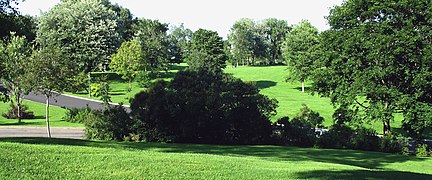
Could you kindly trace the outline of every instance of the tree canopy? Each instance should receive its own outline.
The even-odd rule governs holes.
[[[66,54],[70,54],[70,61],[74,61],[77,65],[77,70],[86,72],[104,69],[104,65],[108,65],[108,61],[110,56],[117,48],[120,44],[120,36],[117,30],[118,26],[119,18],[115,12],[105,5],[99,0],[63,0],[39,18],[37,29],[37,41],[41,47],[54,48],[60,48]]]
[[[285,59],[288,66],[289,71],[288,80],[297,80],[302,82],[302,92],[304,92],[304,82],[309,79],[316,67],[317,55],[320,51],[318,48],[319,40],[318,33],[318,29],[313,26],[307,21],[302,21],[297,25],[295,25],[291,31],[287,35],[284,44],[283,54]]]
[[[218,74],[223,72],[222,71],[226,66],[226,61],[228,58],[224,50],[224,44],[222,38],[216,33],[218,32],[203,29],[199,29],[194,33],[190,42],[190,53],[188,54],[187,61],[190,69],[199,71],[202,70]]]
[[[322,95],[330,97],[333,103],[341,106],[362,110],[362,118],[382,121],[384,126],[384,133],[390,133],[390,123],[393,119],[393,113],[400,112],[404,114],[404,123],[422,124],[423,129],[430,125],[432,104],[432,94],[430,90],[432,77],[432,28],[432,5],[430,0],[408,1],[363,1],[349,0],[332,9],[328,18],[331,29],[322,34],[322,45],[324,54],[323,59],[325,66],[319,70],[314,79],[314,90]],[[413,126],[407,126],[408,130]]]

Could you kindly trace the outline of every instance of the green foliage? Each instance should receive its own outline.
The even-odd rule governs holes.
[[[74,93],[78,93],[82,91],[89,91],[88,86],[88,73],[82,72],[72,78],[71,80],[70,78],[70,87],[68,87],[67,91]]]
[[[100,140],[122,140],[132,132],[131,128],[133,123],[133,122],[126,111],[123,106],[114,106],[109,108],[102,111],[93,111],[90,113],[88,113],[84,120],[85,130],[85,135],[87,139]]]
[[[131,83],[136,77],[139,72],[144,71],[147,65],[143,58],[144,58],[142,52],[142,47],[140,43],[136,38],[132,40],[123,42],[119,49],[118,49],[116,54],[111,57],[111,62],[109,66],[111,69],[121,75],[123,79],[128,80],[130,89],[131,91]]]
[[[354,149],[361,150],[374,151],[378,151],[379,149],[380,138],[377,135],[376,131],[372,129],[368,129],[363,127],[359,128],[357,128],[353,137],[351,140],[351,148]]]
[[[284,20],[279,20],[275,18],[270,18],[263,21],[262,28],[266,35],[266,39],[269,43],[269,58],[268,64],[274,65],[280,62],[283,62],[282,53],[282,45],[285,39],[286,34],[292,29],[288,26],[288,23]]]
[[[67,110],[64,117],[61,119],[67,122],[76,123],[83,123],[87,118],[92,111],[91,109],[87,107],[86,109],[81,109],[75,108],[67,109]]]
[[[160,70],[167,70],[167,66],[169,61],[168,54],[168,38],[167,33],[168,29],[167,24],[162,23],[157,20],[143,19],[138,19],[137,23],[133,27],[135,34],[135,36],[140,43],[141,44],[143,60],[144,61],[143,65],[145,66],[145,70],[148,70],[156,72]]]
[[[190,41],[190,53],[187,58],[187,62],[189,66],[188,68],[195,71],[207,71],[215,74],[219,74],[223,72],[223,70],[226,66],[227,55],[225,53],[224,48],[224,44],[222,38],[216,33],[218,32],[203,29],[199,29],[192,35],[192,39]]]
[[[289,117],[283,117],[273,124],[273,134],[272,136],[276,143],[282,145],[288,145],[304,147],[310,147],[314,146],[317,138],[316,137],[315,128],[309,122],[298,119],[289,121]]]
[[[407,141],[404,139],[397,139],[399,138],[395,136],[390,134],[387,134],[380,138],[380,150],[381,152],[394,153],[401,153],[403,149],[407,144]]]
[[[38,20],[37,37],[36,41],[44,48],[61,48],[62,53],[70,55],[67,60],[75,63],[77,72],[85,71],[86,72],[103,69],[103,66],[108,66],[109,58],[120,44],[120,36],[117,31],[118,27],[119,18],[117,14],[99,0],[85,0],[81,1],[71,0],[64,0],[42,15]]]
[[[249,65],[249,63],[252,59],[252,64],[254,64],[253,60],[255,57],[256,52],[253,51],[257,49],[255,46],[260,46],[257,43],[257,33],[255,33],[257,28],[255,22],[250,19],[241,19],[236,21],[231,28],[231,32],[228,38],[231,54],[231,62],[234,66],[238,66],[241,62],[242,65]]]
[[[321,95],[330,97],[333,103],[355,109],[361,109],[364,113],[362,119],[368,119],[382,122],[384,127],[384,133],[390,133],[390,123],[393,119],[393,114],[399,111],[409,115],[412,110],[409,105],[420,103],[425,103],[429,106],[432,99],[430,88],[430,82],[432,75],[431,32],[431,1],[427,0],[411,1],[363,1],[349,0],[332,9],[328,18],[331,29],[322,33],[321,40],[323,56],[322,60],[325,65],[315,76],[313,89]],[[424,120],[416,118],[408,120],[415,124]]]
[[[354,130],[352,129],[348,126],[344,124],[335,124],[330,127],[328,131],[323,134],[322,134],[317,143],[317,147],[318,146],[322,148],[347,148],[351,147],[351,140],[354,134]]]
[[[19,119],[17,118],[26,119],[34,119],[34,112],[30,111],[28,111],[28,106],[24,104],[20,104],[20,109],[18,113],[18,107],[14,104],[11,103],[9,108],[6,113],[2,114],[2,116],[8,119]],[[20,115],[17,114],[20,113]]]
[[[183,62],[184,57],[188,57],[189,49],[188,44],[191,39],[193,32],[189,29],[185,28],[183,24],[179,25],[181,26],[172,26],[170,29],[169,40],[169,44],[168,48],[169,52],[169,58],[171,63],[179,63]]]
[[[318,43],[319,45],[318,34],[318,30],[316,27],[312,26],[310,22],[303,20],[299,24],[294,26],[292,30],[286,35],[283,50],[283,55],[288,65],[289,73],[287,80],[294,80],[303,82],[309,79],[315,69],[319,67],[317,60],[319,52]]]
[[[138,134],[142,134],[142,138],[147,141],[169,141],[187,143],[243,144],[266,143],[271,132],[269,117],[274,115],[277,105],[276,101],[259,94],[255,86],[241,81],[228,75],[215,75],[206,71],[182,71],[177,73],[172,82],[168,86],[164,81],[159,81],[152,85],[148,90],[137,94],[131,103],[131,107],[134,118],[138,121],[137,126]]]
[[[429,156],[428,145],[426,144],[423,144],[419,145],[416,149],[416,156],[419,157],[425,157]]]
[[[110,86],[106,75],[104,75],[100,77],[95,80],[99,82],[93,83],[91,83],[90,88],[91,96],[95,97],[99,97],[103,102],[106,105],[108,105],[110,101],[111,103],[111,98],[109,93],[110,89]]]
[[[29,68],[32,68],[28,64],[32,48],[27,44],[25,37],[21,37],[15,36],[15,33],[11,33],[11,37],[9,42],[5,43],[0,43],[0,68],[2,68],[0,71],[0,79],[2,83],[7,90],[7,93],[10,95],[12,104],[17,107],[18,122],[22,121],[20,115],[21,115],[20,111],[22,100],[22,96],[28,93],[32,88],[33,82],[28,80],[26,77],[28,73]]]
[[[153,79],[154,75],[152,72],[148,71],[147,72],[141,71],[143,72],[138,73],[137,78],[136,78],[140,86],[140,87],[144,88],[148,88],[151,84],[152,82],[151,80]]]
[[[310,124],[312,128],[322,127],[322,124],[324,120],[323,116],[322,118],[319,113],[312,110],[305,104],[302,104],[302,108],[301,108],[299,113],[294,117],[292,121],[304,122]]]

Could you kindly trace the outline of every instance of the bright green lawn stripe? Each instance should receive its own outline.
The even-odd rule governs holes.
[[[9,138],[0,140],[0,147],[3,151],[0,155],[0,177],[7,179],[65,179],[139,179],[140,177],[154,179],[258,179],[347,179],[432,179],[432,159],[371,152],[344,150],[301,148],[273,146],[227,146],[147,143],[129,143],[97,142],[77,140],[69,140],[34,138]]]
[[[17,124],[17,120],[15,119],[8,119],[2,116],[0,116],[0,126],[13,126],[17,125],[22,126],[33,126],[37,127],[46,126],[45,119],[45,104],[38,103],[24,100],[24,104],[28,106],[30,111],[33,111],[36,118],[34,119],[24,119],[21,124]],[[65,122],[62,118],[65,114],[66,110],[62,108],[54,106],[50,106],[50,125],[54,127],[83,127],[83,124]],[[9,103],[0,103],[0,114],[2,114],[6,113],[9,108]]]

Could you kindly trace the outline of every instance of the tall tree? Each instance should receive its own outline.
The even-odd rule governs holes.
[[[105,5],[99,0],[63,0],[39,18],[37,29],[37,41],[42,47],[53,48],[61,48],[65,54],[70,54],[70,61],[75,61],[77,65],[78,70],[87,72],[104,69],[105,65],[108,65],[109,57],[120,45],[120,36],[117,31],[119,18],[115,12]]]
[[[228,38],[229,43],[231,48],[232,62],[230,62],[236,66],[238,66],[240,62],[243,65],[249,65],[249,59],[253,58],[253,52],[255,44],[254,40],[254,33],[255,23],[253,20],[249,19],[241,19],[237,21],[236,21],[232,27],[231,28],[231,32]]]
[[[188,48],[188,43],[190,40],[192,36],[193,32],[189,29],[185,28],[183,24],[179,25],[181,26],[173,26],[170,28],[169,39],[169,49],[168,47],[169,53],[169,58],[171,63],[179,63],[183,62],[183,58],[186,57],[189,51]]]
[[[36,24],[35,18],[27,15],[27,16],[20,15],[18,9],[13,7],[13,4],[17,5],[21,0],[0,0],[0,39],[10,35],[10,32],[15,32],[17,35],[26,37],[28,42],[32,42],[35,38],[35,34]]]
[[[290,31],[290,28],[288,24],[285,20],[279,20],[275,18],[271,18],[264,20],[264,21],[262,25],[266,36],[266,38],[269,42],[269,51],[270,59],[269,64],[276,64],[277,62],[278,61],[283,59],[282,56],[282,43],[284,42],[286,34]]]
[[[187,62],[190,69],[199,71],[200,70],[204,70],[208,72],[217,73],[215,74],[221,73],[226,66],[227,55],[225,54],[224,47],[224,43],[221,37],[216,33],[218,32],[203,29],[199,29],[194,33],[190,42],[190,53],[187,58]]]
[[[284,45],[283,54],[288,66],[289,72],[288,80],[297,80],[302,82],[302,92],[304,92],[305,81],[310,77],[313,71],[316,67],[315,63],[318,52],[319,52],[318,45],[319,44],[318,29],[313,26],[307,21],[301,21],[298,25],[294,26],[292,30],[287,34],[286,39]]]
[[[12,33],[11,35],[10,42],[4,45],[1,42],[0,47],[0,62],[2,70],[2,75],[0,78],[3,84],[12,98],[11,103],[17,107],[17,111],[18,123],[21,123],[21,114],[22,96],[30,91],[31,87],[26,81],[26,74],[29,67],[25,66],[28,62],[31,52],[31,48],[27,43],[24,37],[19,37]]]
[[[157,20],[143,19],[138,19],[137,23],[134,27],[135,36],[141,44],[143,57],[147,65],[146,70],[157,71],[162,69],[166,70],[168,62],[168,38],[167,33],[168,29],[168,25],[161,23]]]
[[[69,61],[67,55],[63,53],[64,52],[57,48],[43,48],[34,52],[29,62],[30,66],[28,75],[25,77],[28,81],[33,83],[32,85],[35,90],[40,93],[44,95],[46,99],[46,120],[48,137],[51,137],[49,122],[49,107],[50,99],[56,93],[54,92],[61,93],[70,85],[71,78],[77,73],[73,69],[74,63]]]
[[[325,67],[320,69],[314,79],[314,90],[325,96],[329,96],[334,104],[363,110],[366,118],[383,121],[383,133],[388,134],[391,128],[390,123],[393,119],[393,113],[398,112],[404,113],[404,120],[418,125],[422,122],[431,120],[421,114],[425,108],[432,109],[432,94],[430,90],[432,77],[432,28],[432,1],[428,0],[408,1],[381,1],[377,0],[367,1],[349,0],[331,10],[328,19],[331,29],[322,34],[322,39]]]
[[[122,75],[122,78],[128,80],[129,84],[128,92],[132,90],[132,82],[140,71],[143,71],[146,65],[143,59],[142,50],[141,44],[135,39],[123,42],[121,46],[118,50],[116,54],[114,54],[111,58],[110,68],[116,72]]]

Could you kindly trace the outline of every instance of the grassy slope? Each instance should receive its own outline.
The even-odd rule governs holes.
[[[8,139],[0,139],[0,147],[3,151],[0,155],[0,177],[7,179],[94,179],[138,179],[142,177],[146,179],[272,179],[357,179],[432,179],[432,159],[411,157],[391,154],[345,150],[318,149],[271,146],[228,146],[173,144],[133,143],[93,142],[89,141],[34,138],[10,138]]]
[[[13,126],[18,125],[23,126],[46,126],[45,119],[45,104],[37,103],[29,101],[24,101],[24,104],[28,105],[30,111],[33,111],[36,117],[36,119],[24,119],[22,123],[21,124],[17,124],[17,120],[15,119],[7,119],[2,116],[0,116],[0,126]],[[59,107],[51,106],[50,107],[50,125],[56,127],[80,127],[84,126],[82,124],[72,123],[66,122],[62,120],[62,118],[65,114],[66,110]],[[0,103],[0,114],[4,114],[9,108],[9,104],[7,103]]]

